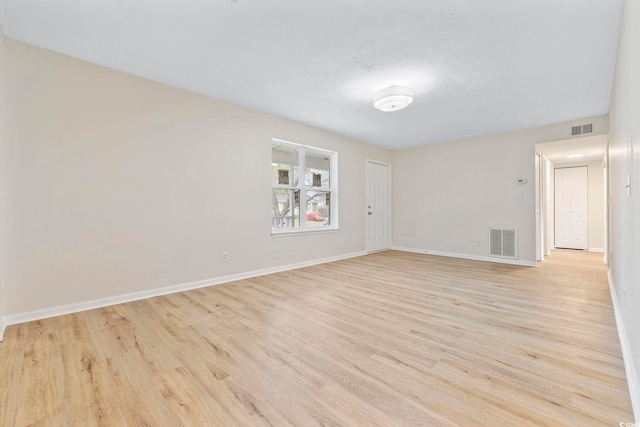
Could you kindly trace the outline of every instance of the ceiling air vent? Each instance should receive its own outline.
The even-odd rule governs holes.
[[[593,124],[584,124],[586,125],[573,126],[571,129],[571,135],[574,136],[585,134],[593,133]]]

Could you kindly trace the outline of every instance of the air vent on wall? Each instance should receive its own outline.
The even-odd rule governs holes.
[[[571,129],[571,135],[574,136],[584,134],[593,133],[593,124],[584,124],[586,125],[577,126],[573,126]]]
[[[490,256],[504,258],[517,259],[517,229],[490,228]]]

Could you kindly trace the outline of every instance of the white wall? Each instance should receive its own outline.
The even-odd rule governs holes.
[[[4,94],[5,90],[5,40],[0,26],[0,340],[2,342],[5,326],[3,318],[5,298],[5,281],[4,277],[5,261],[5,253],[4,246],[6,243],[6,232],[7,226],[5,212],[7,189],[7,174],[6,176],[7,169],[5,159],[5,98]]]
[[[555,219],[554,210],[554,177],[553,164],[546,155],[543,155],[544,172],[543,177],[543,181],[545,200],[544,212],[546,233],[545,236],[545,254],[546,256],[550,255],[552,250],[555,249],[554,240]]]
[[[640,422],[640,396],[638,372],[640,360],[640,282],[640,119],[640,55],[640,33],[638,25],[640,21],[640,0],[626,0],[624,8],[622,30],[617,59],[610,113],[609,181],[611,202],[610,229],[611,237],[610,260],[610,270],[615,292],[615,303],[619,316],[618,326],[622,331],[621,337],[636,420]],[[627,179],[630,179],[631,193],[627,194]]]
[[[8,239],[11,250],[4,309],[5,319],[19,319],[29,312],[170,286],[359,253],[365,251],[365,158],[390,162],[390,152],[348,138],[97,66],[6,38],[9,160],[13,165],[12,232]],[[339,232],[272,238],[271,233],[271,141],[273,137],[337,151],[339,155]],[[221,251],[229,252],[229,263],[220,263]]]
[[[596,251],[604,251],[605,241],[605,225],[604,220],[605,214],[604,185],[604,171],[602,167],[603,160],[595,160],[591,161],[554,164],[555,169],[561,168],[586,166],[588,171],[587,185],[588,187],[588,200],[587,223],[588,232],[587,237],[589,250]]]
[[[596,134],[606,134],[608,130],[607,115],[546,126],[395,151],[392,155],[393,169],[393,247],[411,250],[430,251],[482,259],[488,256],[488,227],[519,228],[519,259],[524,264],[535,265],[535,143],[567,139],[571,126],[593,122]],[[516,185],[515,178],[527,178],[527,185]]]

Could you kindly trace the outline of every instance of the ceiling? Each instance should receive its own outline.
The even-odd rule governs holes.
[[[390,149],[395,149],[530,127],[608,113],[621,19],[623,0],[511,0],[320,0],[160,0],[0,0],[0,20],[5,36],[122,71],[338,133]],[[375,91],[393,85],[409,85],[415,92],[415,101],[405,110],[384,113],[372,108],[372,98]]]
[[[603,161],[606,150],[607,135],[590,136],[538,144],[536,146],[536,152],[544,154],[548,157],[550,161],[556,165],[568,163],[585,162],[596,160]],[[578,158],[566,158],[571,154],[583,154],[583,156]]]

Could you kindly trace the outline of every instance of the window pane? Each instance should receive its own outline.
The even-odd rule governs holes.
[[[299,181],[299,149],[279,146],[274,146],[272,149],[272,185],[276,185],[297,186]]]
[[[305,192],[307,196],[306,207],[306,225],[309,227],[322,226],[330,224],[330,192],[310,191]]]
[[[272,221],[273,233],[292,231],[300,227],[304,230],[337,227],[337,218],[334,226],[331,222],[331,196],[337,194],[336,182],[332,165],[337,161],[337,153],[331,152],[302,145],[274,139],[272,145]],[[337,217],[337,211],[333,216]]]
[[[298,227],[300,222],[299,195],[299,190],[279,189],[272,189],[272,227],[280,229],[287,228]]]
[[[330,159],[328,155],[320,154],[322,153],[307,152],[305,155],[305,186],[310,187],[326,189],[330,189]]]

